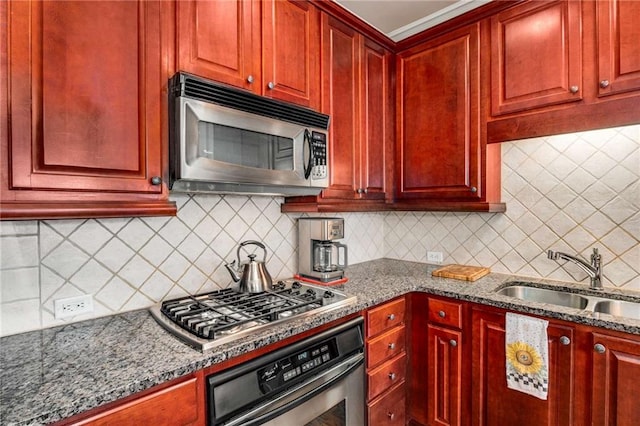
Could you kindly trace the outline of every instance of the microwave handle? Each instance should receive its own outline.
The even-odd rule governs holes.
[[[304,137],[304,141],[308,148],[309,155],[308,159],[307,164],[304,165],[304,178],[308,180],[312,170],[313,160],[313,148],[311,140],[311,136],[309,130],[305,128]],[[303,150],[303,163],[304,161],[304,148]]]

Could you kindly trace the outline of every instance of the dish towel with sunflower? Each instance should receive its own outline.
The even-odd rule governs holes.
[[[548,384],[548,346],[547,331],[548,321],[511,313],[506,313],[506,374],[508,388],[523,392],[544,400],[547,400]]]

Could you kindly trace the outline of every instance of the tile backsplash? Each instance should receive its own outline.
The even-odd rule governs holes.
[[[586,275],[573,264],[562,265],[545,257],[547,248],[587,257],[593,247],[598,247],[603,256],[605,284],[640,291],[640,125],[503,143],[503,199],[507,204],[506,214],[408,212],[335,214],[345,219],[345,241],[349,248],[349,260],[352,264],[383,257],[426,262],[426,250],[443,252],[445,262],[490,266],[493,271],[582,282]],[[223,264],[234,259],[238,242],[250,239],[263,241],[268,248],[267,267],[274,279],[289,277],[297,271],[297,239],[296,220],[300,215],[280,213],[281,197],[263,197],[172,194],[179,207],[178,217],[0,222],[0,336],[58,325],[64,322],[54,318],[54,300],[84,294],[93,294],[95,312],[64,321],[75,321],[147,307],[165,298],[229,286],[233,283]]]

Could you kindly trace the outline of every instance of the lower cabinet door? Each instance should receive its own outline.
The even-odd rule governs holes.
[[[555,323],[550,321],[547,330],[549,345],[549,368],[547,401],[509,388],[506,381],[505,320],[505,312],[474,310],[472,321],[473,326],[472,333],[472,424],[489,426],[498,425],[570,425],[579,413],[574,412],[576,405],[576,391],[574,387],[576,371],[574,360],[575,346],[575,329],[569,326]]]
[[[461,425],[462,387],[462,332],[431,325],[428,325],[428,344],[427,363],[428,367],[427,380],[427,411],[429,424],[440,425]]]
[[[405,407],[405,393],[404,382],[397,385],[382,397],[369,404],[368,415],[368,426],[388,425],[395,426],[403,426],[406,424]]]
[[[609,336],[599,333],[592,333],[592,340],[593,352],[592,359],[593,379],[592,383],[591,424],[596,425],[608,425],[625,426],[637,425],[640,420],[640,404],[638,400],[638,395],[640,391],[640,341]]]

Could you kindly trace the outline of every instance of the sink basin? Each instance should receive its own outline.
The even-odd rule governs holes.
[[[512,285],[497,291],[497,294],[508,296],[524,300],[557,305],[580,309],[585,309],[589,302],[589,299],[569,292],[518,285]]]
[[[631,301],[611,300],[607,300],[605,301],[600,301],[595,304],[594,311],[595,312],[610,314],[616,316],[636,319],[640,319],[640,303],[630,302]]]

